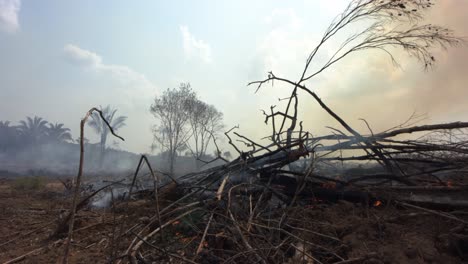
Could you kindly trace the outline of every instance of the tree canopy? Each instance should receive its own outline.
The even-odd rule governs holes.
[[[213,106],[207,104],[199,99],[195,91],[193,91],[189,83],[183,83],[176,89],[168,89],[160,96],[156,96],[153,103],[150,108],[150,111],[159,122],[153,128],[154,141],[162,148],[162,151],[168,151],[170,163],[169,167],[171,173],[174,174],[174,162],[178,152],[183,151],[188,147],[193,156],[198,159],[202,158],[206,153],[209,143],[215,140],[217,133],[223,128],[222,121],[223,115]]]

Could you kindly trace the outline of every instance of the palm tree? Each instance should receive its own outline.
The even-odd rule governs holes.
[[[105,122],[100,117],[99,113],[94,112],[91,116],[92,118],[88,123],[89,126],[93,128],[96,133],[100,135],[100,142],[101,158],[100,162],[102,166],[102,164],[106,148],[106,141],[110,131]],[[108,104],[105,108],[99,107],[104,117],[109,123],[115,132],[122,127],[126,125],[124,121],[128,118],[125,116],[116,116],[117,109],[111,108]]]
[[[72,137],[69,128],[65,128],[63,123],[55,123],[55,124],[49,123],[49,127],[47,129],[47,139],[53,142],[61,142],[72,141]]]
[[[6,127],[10,127],[9,124],[10,126],[10,121],[0,121],[0,129],[2,129]]]
[[[32,144],[35,145],[41,143],[46,138],[47,134],[47,126],[48,122],[42,118],[35,116],[34,118],[28,117],[24,120],[20,120],[18,128],[21,138],[28,144]]]
[[[10,121],[0,121],[0,151],[4,151],[9,149],[13,149],[18,147],[17,142],[18,144],[18,130],[16,126],[10,126]]]

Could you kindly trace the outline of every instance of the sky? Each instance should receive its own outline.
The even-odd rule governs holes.
[[[266,78],[268,70],[295,81],[299,78],[308,55],[321,38],[328,25],[347,6],[348,0],[324,0],[190,1],[186,0],[166,1],[81,0],[77,1],[49,0],[0,0],[0,120],[19,121],[28,116],[40,116],[51,122],[63,123],[71,129],[74,138],[78,137],[80,120],[91,107],[110,105],[118,109],[118,113],[127,116],[127,125],[117,132],[127,140],[119,144],[119,148],[140,153],[149,153],[152,140],[151,127],[157,122],[148,110],[152,101],[167,88],[177,88],[181,82],[189,82],[203,101],[213,105],[223,113],[226,129],[239,124],[239,132],[253,139],[258,139],[270,133],[270,127],[263,123],[262,109],[268,110],[271,105],[282,106],[278,99],[289,95],[291,88],[283,85],[266,86],[256,93],[254,86],[247,86],[248,82]],[[403,122],[414,112],[426,116],[425,123],[468,121],[468,45],[450,48],[433,50],[438,63],[432,70],[426,71],[413,59],[396,49],[395,54],[401,66],[396,68],[385,54],[368,51],[353,55],[306,83],[334,110],[354,127],[363,133],[369,132],[360,118],[366,119],[375,131],[381,131]],[[429,14],[426,21],[453,29],[458,36],[468,36],[468,0],[440,0]],[[327,126],[340,128],[307,94],[300,94],[300,116],[306,128],[315,135],[329,133]],[[340,36],[318,55],[317,62],[323,62],[340,41]],[[98,139],[89,128],[84,134],[93,141]],[[220,139],[221,148],[231,150],[225,140]]]

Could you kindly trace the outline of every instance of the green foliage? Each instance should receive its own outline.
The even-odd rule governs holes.
[[[48,125],[47,132],[46,132],[48,140],[51,142],[63,142],[72,141],[72,137],[69,128],[65,128],[63,123],[54,123],[56,124],[49,123]]]
[[[16,126],[12,126],[10,122],[8,121],[0,121],[0,152],[3,151],[10,151],[17,147],[19,143],[19,139],[18,130]]]
[[[33,118],[27,116],[25,120],[21,120],[17,126],[11,125],[10,121],[0,121],[0,152],[9,152],[27,149],[35,148],[48,143],[55,143],[53,144],[68,142],[72,141],[72,137],[69,128],[64,127],[64,124],[60,123],[51,123],[40,117],[36,116]]]
[[[39,144],[43,142],[47,136],[47,126],[48,122],[41,117],[35,116],[34,118],[28,117],[24,120],[21,120],[18,127],[19,133],[23,141],[25,141],[29,145],[34,145]]]
[[[22,191],[29,190],[39,190],[45,187],[45,180],[41,177],[35,176],[37,177],[22,177],[16,178],[12,184],[12,187],[16,190],[24,190]]]

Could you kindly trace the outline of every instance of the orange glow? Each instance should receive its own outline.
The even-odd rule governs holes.
[[[382,205],[382,202],[378,200],[376,201],[375,201],[373,205],[377,207],[378,206]]]
[[[449,181],[446,182],[448,183],[446,183],[448,187],[453,187],[453,183],[450,179]]]
[[[335,189],[336,187],[336,183],[334,182],[326,182],[322,184],[322,187],[328,189]]]
[[[196,237],[183,237],[185,238],[181,238],[180,241],[185,244],[186,244],[194,239]]]
[[[324,201],[324,200],[314,197],[312,197],[311,202],[312,203],[319,203]]]

